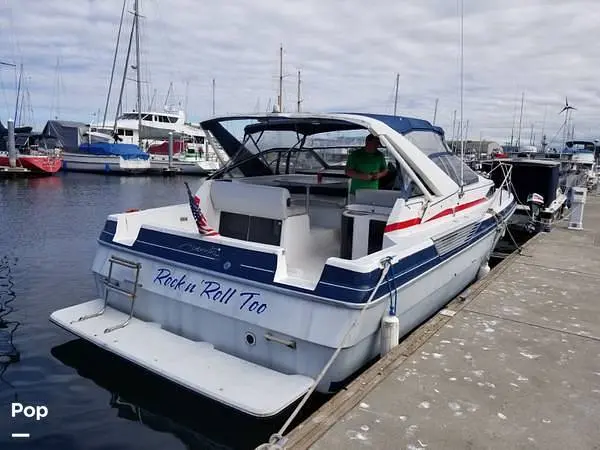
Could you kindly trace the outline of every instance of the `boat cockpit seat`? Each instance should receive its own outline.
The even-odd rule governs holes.
[[[397,190],[387,190],[365,189],[356,189],[354,203],[357,204],[379,206],[389,208],[393,208],[396,202],[401,196],[401,192]]]
[[[305,207],[292,205],[290,193],[287,189],[279,187],[245,183],[222,181],[215,181],[211,184],[210,197],[218,225],[218,231],[222,236],[279,246],[282,242],[286,221],[291,222],[291,217],[302,216],[308,217]]]

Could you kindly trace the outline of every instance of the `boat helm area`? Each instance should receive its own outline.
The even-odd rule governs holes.
[[[377,252],[398,242],[384,238],[392,211],[395,216],[420,217],[430,201],[440,194],[439,187],[424,177],[395,151],[389,140],[380,135],[381,149],[386,159],[388,174],[380,180],[379,189],[358,189],[354,195],[349,194],[350,180],[339,161],[346,159],[348,154],[364,146],[365,139],[372,131],[355,123],[334,119],[277,118],[272,120],[244,120],[234,124],[212,123],[211,132],[232,156],[228,164],[209,178],[199,192],[202,210],[208,222],[222,237],[281,247],[284,251],[288,277],[299,279],[295,282],[314,288],[329,257],[355,260]],[[453,192],[457,191],[462,161],[448,151],[441,132],[416,129],[403,135],[441,169],[441,177],[445,173]],[[481,179],[465,165],[462,169],[465,186],[478,183]],[[406,242],[408,246],[414,244],[411,239]]]

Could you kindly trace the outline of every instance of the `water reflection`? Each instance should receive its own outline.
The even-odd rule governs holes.
[[[28,187],[32,188],[41,189],[60,189],[62,186],[62,178],[56,174],[55,176],[39,177],[33,177],[26,180]]]
[[[13,289],[14,284],[11,272],[11,268],[16,265],[17,259],[6,256],[3,256],[0,260],[0,384],[14,390],[13,385],[5,379],[5,375],[10,365],[16,363],[20,360],[20,354],[13,342],[14,335],[20,325],[20,321],[11,320],[10,315],[15,308],[10,304],[15,300],[16,295]]]

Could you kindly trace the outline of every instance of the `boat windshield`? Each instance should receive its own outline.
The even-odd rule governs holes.
[[[462,167],[462,173],[463,185],[468,185],[477,183],[479,179],[478,175],[465,163],[455,154],[451,152],[443,138],[439,134],[429,131],[411,131],[404,136],[415,145],[423,152],[442,170],[456,183],[461,186],[461,165]]]
[[[594,142],[584,141],[568,141],[570,142],[566,142],[566,146],[568,149],[580,151],[584,150],[585,151],[592,151],[592,152],[596,149],[596,145]]]
[[[258,175],[272,175],[306,173],[312,173],[322,170],[344,171],[348,154],[354,150],[364,146],[365,138],[368,133],[366,129],[341,130],[329,131],[326,126],[321,133],[318,128],[304,129],[300,126],[296,129],[269,129],[258,122],[245,126],[243,137],[237,137],[241,142],[240,148],[219,174],[235,177],[245,176],[239,166],[247,165],[251,160],[260,161],[263,168]]]

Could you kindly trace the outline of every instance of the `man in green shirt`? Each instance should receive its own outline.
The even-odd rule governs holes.
[[[366,138],[365,143],[365,147],[354,151],[348,156],[345,174],[351,178],[350,194],[355,194],[357,189],[379,189],[379,180],[387,175],[388,171],[386,162],[383,153],[377,149],[382,145],[376,136],[369,134]]]

